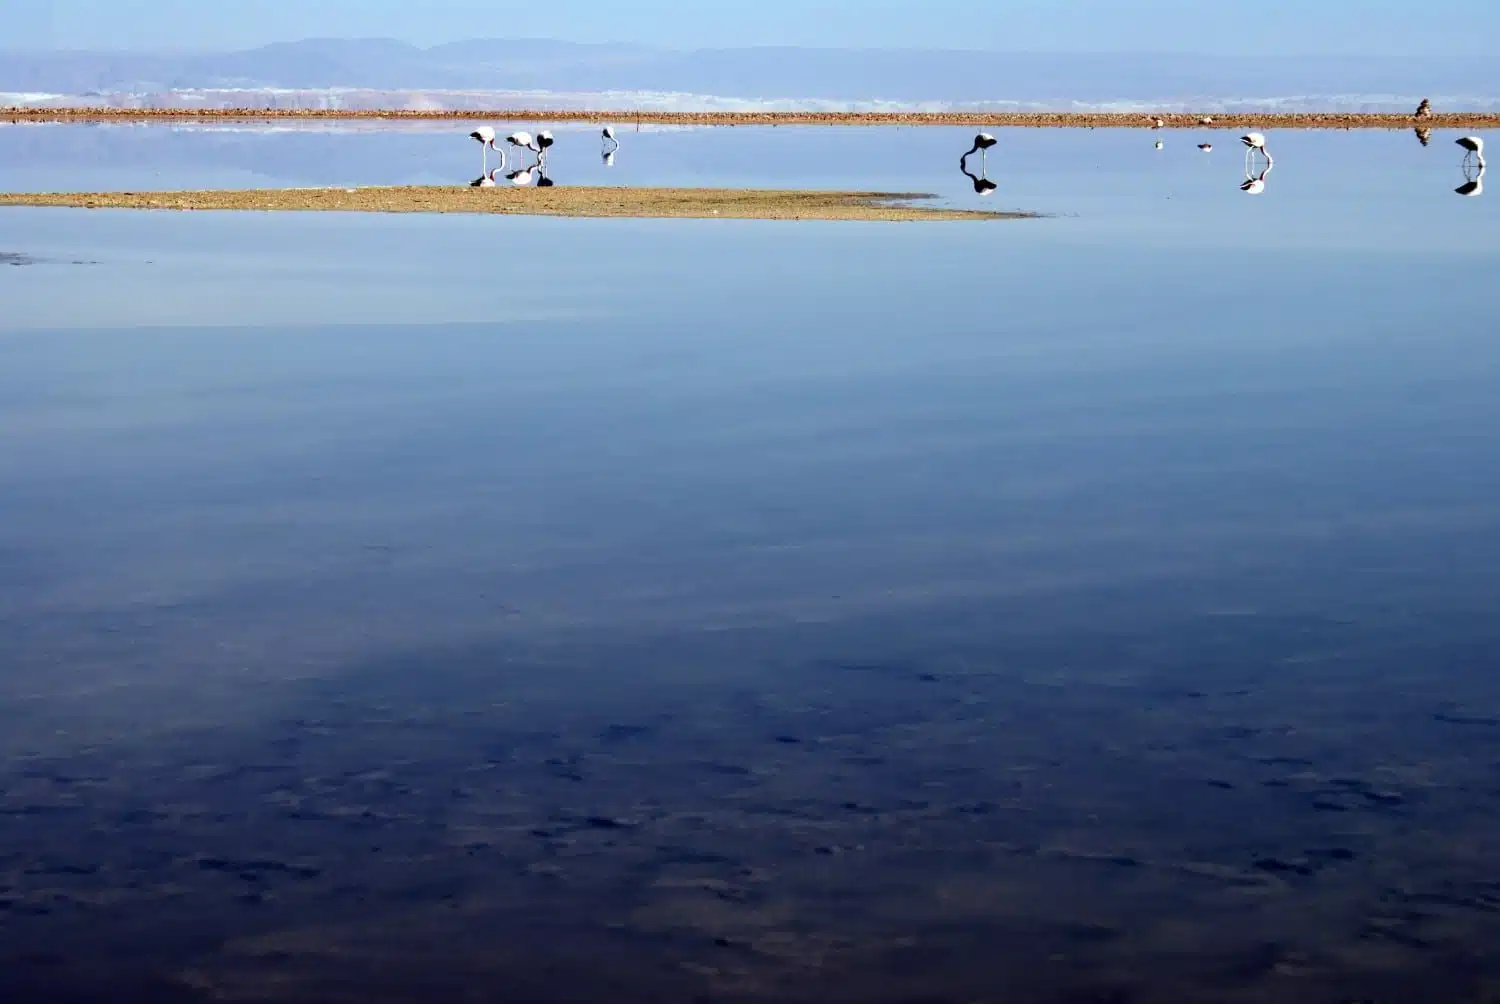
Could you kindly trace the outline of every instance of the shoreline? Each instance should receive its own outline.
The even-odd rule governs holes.
[[[679,112],[632,110],[544,110],[534,109],[442,110],[367,109],[359,110],[244,108],[202,109],[148,108],[48,108],[0,107],[0,123],[53,122],[313,121],[322,120],[434,121],[468,122],[477,120],[719,126],[809,125],[822,126],[982,126],[1024,128],[1153,128],[1151,113],[1035,112]],[[1500,113],[1447,113],[1419,119],[1411,115],[1379,113],[1181,113],[1160,115],[1168,129],[1207,128],[1388,129],[1500,128]],[[1212,115],[1214,122],[1207,127],[1199,122],[1204,115]]]
[[[267,189],[140,192],[0,193],[0,206],[172,211],[419,213],[607,218],[866,221],[968,221],[1037,218],[1033,213],[942,208],[911,204],[934,196],[916,193],[741,189],[570,187],[543,188],[428,186]]]

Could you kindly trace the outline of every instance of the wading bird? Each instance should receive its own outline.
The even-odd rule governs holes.
[[[1268,169],[1275,164],[1267,148],[1265,136],[1258,132],[1251,132],[1241,137],[1240,141],[1246,149],[1246,155],[1247,175],[1249,171],[1249,166],[1254,156],[1258,153],[1264,156]]]
[[[972,147],[960,157],[960,171],[972,181],[975,193],[983,196],[992,193],[997,187],[996,183],[987,179],[987,150],[997,144],[996,137],[986,133],[978,133]],[[977,176],[969,170],[967,164],[969,158],[975,151],[981,154],[981,171]]]
[[[1433,113],[1432,107],[1430,102],[1427,98],[1423,98],[1415,112],[1415,118],[1428,118],[1432,117]]]
[[[529,132],[519,131],[510,135],[506,138],[506,142],[513,147],[520,149],[535,150],[534,140],[532,136]]]
[[[1463,163],[1467,164],[1476,159],[1482,171],[1484,167],[1484,142],[1482,138],[1474,136],[1464,136],[1455,141],[1466,151]]]
[[[1155,143],[1155,149],[1160,150],[1164,149],[1164,142],[1158,139]]]
[[[470,133],[470,138],[480,143],[482,147],[482,169],[488,174],[487,155],[490,149],[499,149],[496,145],[496,133],[492,126],[480,126],[474,131]],[[502,154],[502,168],[503,166],[503,152]]]
[[[540,154],[553,146],[555,142],[553,134],[549,131],[544,130],[537,134],[533,149]]]
[[[490,188],[495,187],[496,183],[494,176],[499,169],[487,170],[480,178],[476,179],[470,183],[470,187],[483,188]]]
[[[995,137],[986,133],[979,133],[975,137],[972,147],[961,158],[961,169],[965,166],[969,156],[976,152],[981,154],[982,167],[981,174],[987,161],[987,150],[998,144]]]
[[[1197,145],[1199,150],[1205,152],[1210,152],[1214,149],[1211,143],[1201,143]]]

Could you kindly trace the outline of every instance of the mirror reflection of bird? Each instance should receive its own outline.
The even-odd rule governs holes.
[[[1485,170],[1482,166],[1476,176],[1466,182],[1455,189],[1456,193],[1462,196],[1471,197],[1482,195]]]
[[[615,154],[621,149],[614,130],[611,126],[605,126],[601,133],[602,145],[601,156],[604,166],[613,167],[615,160]]]
[[[488,170],[479,178],[470,183],[470,187],[481,188],[491,188],[496,186],[495,175],[500,169]]]
[[[1245,180],[1240,184],[1240,190],[1250,195],[1259,195],[1265,192],[1268,174],[1274,169],[1274,163],[1268,161],[1258,174],[1254,173],[1247,164]]]
[[[1205,142],[1198,144],[1198,150],[1205,152],[1211,152],[1213,149],[1213,144]]]
[[[1425,148],[1430,144],[1432,137],[1432,129],[1424,127],[1418,127],[1414,129],[1416,137],[1421,146]]]
[[[1415,117],[1420,119],[1425,118],[1429,118],[1433,116],[1433,110],[1430,102],[1427,98],[1423,98],[1415,112]]]
[[[1164,142],[1158,139],[1155,143],[1155,149],[1160,150],[1164,149]]]

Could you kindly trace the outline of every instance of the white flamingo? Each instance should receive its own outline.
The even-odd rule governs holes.
[[[487,155],[490,149],[499,149],[496,145],[496,132],[492,126],[481,126],[469,134],[470,138],[480,143],[482,147],[482,160],[483,170],[488,173]],[[501,168],[503,168],[503,151]]]
[[[1267,148],[1266,136],[1258,132],[1251,132],[1240,137],[1240,142],[1246,149],[1246,156],[1247,174],[1249,170],[1249,164],[1257,152],[1265,158],[1268,168],[1274,166],[1274,162]]]
[[[533,148],[535,152],[541,154],[554,145],[555,141],[553,134],[550,131],[544,130],[537,134]]]
[[[506,137],[506,142],[511,146],[520,149],[535,150],[535,142],[530,132],[518,131]]]
[[[1467,164],[1475,159],[1482,170],[1484,166],[1484,142],[1481,137],[1473,136],[1466,136],[1454,141],[1466,151],[1463,163]]]
[[[606,125],[602,130],[601,135],[603,148],[601,152],[601,156],[605,166],[613,166],[616,154],[621,147],[611,126]]]

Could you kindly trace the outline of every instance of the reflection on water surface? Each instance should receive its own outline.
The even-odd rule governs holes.
[[[1263,198],[1241,199],[1239,160],[1132,133],[1002,133],[965,167],[1001,181],[1006,202],[1060,216],[991,227],[9,211],[10,246],[94,269],[0,269],[0,745],[0,986],[9,1000],[428,1000],[486,989],[519,1000],[1484,1001],[1496,971],[1493,825],[1500,698],[1495,679],[1500,463],[1492,446],[1500,352],[1484,325],[1498,252],[1489,201],[1451,198],[1453,162],[1399,134],[1281,134]],[[559,183],[741,181],[925,190],[972,203],[973,179],[951,168],[974,136],[945,130],[634,132],[613,169],[595,159],[597,133],[561,133],[547,160]],[[320,159],[335,139],[161,132],[116,143],[130,177],[383,183],[473,171],[462,134],[362,134],[388,157]],[[95,139],[81,128],[4,159],[5,188],[48,179],[104,187],[95,168],[59,165]],[[1378,169],[1349,173],[1345,156],[1379,152]]]

